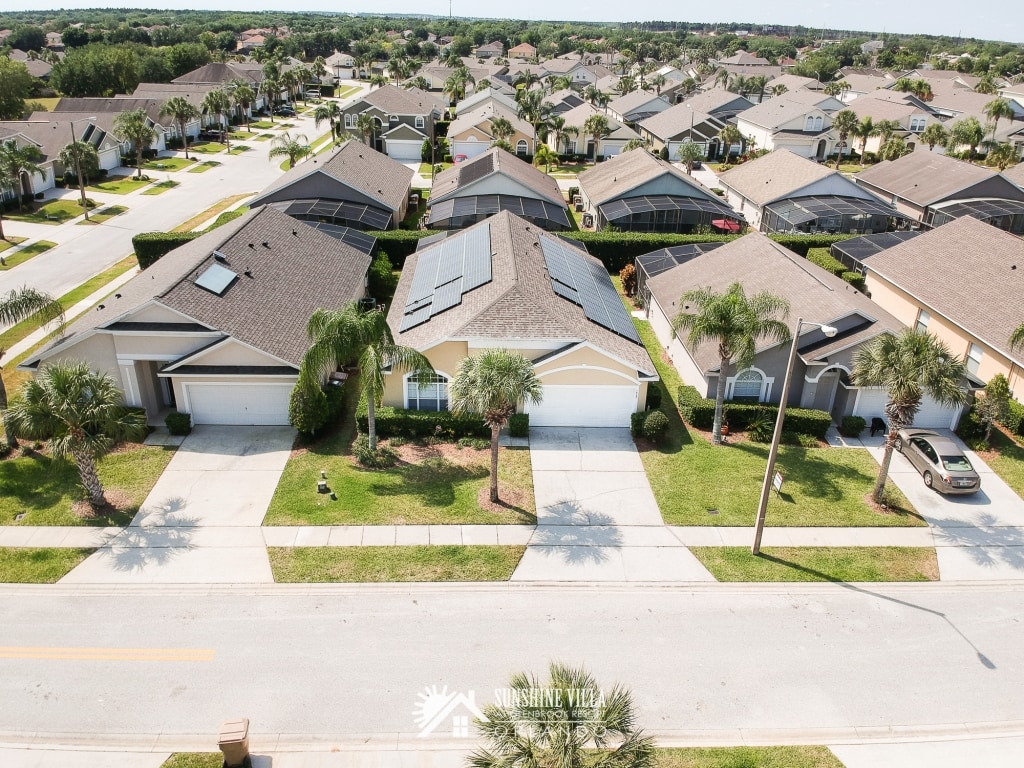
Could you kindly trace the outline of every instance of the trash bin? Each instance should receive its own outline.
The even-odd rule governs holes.
[[[224,765],[228,768],[235,768],[252,765],[249,756],[249,739],[248,735],[249,721],[246,717],[238,720],[225,721],[220,728],[218,745],[224,757]]]

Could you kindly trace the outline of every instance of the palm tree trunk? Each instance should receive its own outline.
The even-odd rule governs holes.
[[[881,503],[884,489],[890,466],[898,430],[890,418],[890,429],[886,437],[886,441],[881,465],[872,495],[875,503]]]
[[[722,442],[722,436],[721,432],[723,421],[727,371],[729,362],[729,358],[723,357],[721,361],[720,371],[716,391],[716,401],[713,426],[712,443],[719,446]]]
[[[376,451],[377,442],[375,418],[375,406],[374,397],[369,393],[367,393],[367,402],[368,444],[371,451]]]
[[[188,139],[186,131],[186,126],[185,121],[182,121],[180,125],[181,126],[182,136],[183,145],[185,153],[185,158],[189,160],[188,147]]]
[[[137,173],[137,177],[141,178],[142,172],[142,150],[141,143],[137,143],[136,151]]]
[[[2,377],[2,371],[0,371],[0,419],[3,423],[7,445],[12,449],[17,448],[18,444],[17,438],[10,429],[7,423],[6,416],[8,405],[8,398],[5,384]]]
[[[491,449],[490,472],[490,499],[492,503],[498,503],[499,499],[498,488],[498,470],[499,448],[499,440],[500,426],[496,424],[491,424]]]
[[[6,241],[7,239],[3,229],[3,224],[2,205],[0,205],[0,240]]]
[[[106,502],[101,482],[98,476],[95,460],[92,455],[85,451],[79,449],[72,452],[83,487],[88,495],[90,504],[95,507],[101,506]]]

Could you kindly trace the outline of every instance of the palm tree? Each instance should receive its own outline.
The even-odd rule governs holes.
[[[249,109],[256,99],[256,93],[250,85],[240,79],[235,79],[230,82],[228,86],[228,91],[236,108],[240,108],[242,118],[246,125],[248,131],[251,132]]]
[[[516,96],[517,100],[524,93],[530,91],[533,85],[541,82],[541,78],[539,74],[534,72],[530,69],[526,69],[513,81],[513,85],[517,91]]]
[[[328,70],[327,69],[325,58],[322,56],[317,56],[312,63],[310,67],[310,70],[312,74],[317,80],[322,82],[322,80],[326,75]]]
[[[13,142],[0,142],[0,186],[13,192],[17,198],[19,211],[23,210],[23,198],[32,194],[31,179],[32,175],[43,172],[41,168],[36,161],[43,158],[35,146],[30,144],[22,147]],[[0,237],[3,237],[2,226],[0,226]]]
[[[363,138],[367,145],[372,146],[372,142],[377,126],[375,119],[368,113],[363,112],[356,116],[355,125],[356,130]]]
[[[266,98],[270,122],[274,123],[274,109],[282,87],[281,82],[275,77],[265,77],[259,87],[261,92]]]
[[[582,133],[586,136],[592,138],[594,143],[594,160],[596,164],[599,154],[600,140],[610,134],[611,130],[608,119],[604,115],[596,114],[591,114],[585,121],[582,127]]]
[[[995,141],[995,135],[999,120],[1004,117],[1009,120],[1013,120],[1015,113],[1008,99],[1002,98],[997,98],[987,103],[984,108],[984,113],[992,125],[992,140]]]
[[[219,89],[215,89],[208,92],[203,101],[202,106],[208,114],[213,114],[216,118],[216,124],[224,130],[225,144],[230,152],[230,142],[228,121],[221,121],[230,111],[231,107],[231,100],[226,91]]]
[[[369,448],[376,451],[376,433],[375,410],[383,393],[385,371],[409,372],[422,376],[431,376],[436,374],[428,359],[414,349],[396,344],[384,313],[378,310],[362,311],[356,301],[339,310],[317,309],[307,325],[307,333],[312,342],[301,363],[300,374],[321,381],[331,372],[356,359],[360,374],[360,383],[367,402]]]
[[[989,95],[997,93],[998,89],[991,74],[987,72],[978,82],[974,87],[975,92]]]
[[[77,173],[81,196],[81,204],[83,211],[88,219],[88,203],[85,188],[88,180],[96,175],[99,169],[99,156],[95,147],[91,144],[79,140],[66,145],[58,152],[58,162],[66,169],[75,169]]]
[[[893,137],[886,141],[880,146],[879,153],[880,160],[896,160],[912,151],[905,141],[902,137]]]
[[[199,117],[199,110],[186,98],[182,96],[176,96],[167,100],[161,109],[161,116],[169,116],[176,122],[181,135],[186,159],[188,159],[188,137],[186,131],[187,123]]]
[[[764,94],[767,88],[768,78],[762,75],[749,77],[747,80],[747,86],[751,93],[758,92],[758,103],[762,102],[764,98]]]
[[[26,287],[16,290],[12,290],[6,296],[0,297],[0,327],[10,326],[32,317],[44,325],[56,319],[62,331],[64,323],[64,310],[61,304],[48,294]],[[6,424],[6,413],[8,406],[8,397],[2,376],[2,367],[0,367],[0,419],[4,423],[8,446],[17,448],[17,439]],[[0,347],[0,362],[6,350]]]
[[[521,119],[528,121],[534,126],[535,135],[539,134],[539,125],[546,120],[552,111],[552,106],[544,102],[545,94],[538,89],[520,94],[517,107],[517,116]]]
[[[882,120],[875,124],[876,131],[880,138],[881,146],[887,143],[892,139],[895,132],[901,129],[900,125],[897,121],[891,120]]]
[[[585,100],[593,105],[597,106],[597,99],[602,95],[602,91],[594,85],[588,85],[585,89],[583,95]]]
[[[967,403],[967,394],[960,384],[966,374],[965,364],[941,341],[928,333],[908,328],[898,335],[885,334],[858,349],[854,356],[851,378],[857,387],[881,387],[887,390],[888,398],[885,409],[888,420],[888,430],[883,458],[873,493],[875,501],[881,501],[894,447],[898,446],[898,431],[911,426],[925,394],[945,405],[952,406]]]
[[[704,152],[700,146],[691,140],[687,140],[680,145],[676,152],[676,159],[685,164],[687,174],[692,174],[693,166],[695,162],[703,158]]]
[[[652,768],[656,764],[654,742],[637,727],[635,706],[630,692],[618,685],[606,693],[587,671],[551,663],[547,683],[521,673],[511,677],[509,702],[489,705],[483,709],[484,719],[475,722],[487,746],[470,755],[466,761],[469,768],[550,767],[579,768]],[[553,707],[537,706],[537,691],[559,692]]]
[[[418,75],[408,81],[405,85],[406,89],[413,88],[426,91],[429,90],[430,84],[424,76]]]
[[[141,177],[143,161],[143,151],[151,145],[156,136],[156,132],[150,124],[149,118],[144,110],[139,109],[121,113],[115,117],[114,129],[117,134],[132,143],[136,155],[137,175]]]
[[[848,136],[856,130],[858,122],[857,116],[851,109],[843,109],[834,115],[832,123],[832,128],[838,133],[839,139],[839,143],[837,149],[837,155],[835,167],[838,169],[842,159],[843,152]]]
[[[769,89],[773,96],[779,96],[784,94],[789,91],[786,85],[782,84],[777,85],[773,86]]]
[[[754,362],[757,340],[764,338],[783,344],[790,339],[790,331],[784,320],[788,315],[789,305],[786,300],[766,291],[747,297],[741,284],[737,282],[730,285],[725,293],[717,293],[710,288],[699,288],[682,293],[679,303],[683,308],[672,320],[673,332],[687,331],[689,345],[694,348],[705,342],[716,342],[720,359],[712,440],[713,444],[721,444],[721,430],[727,377],[730,363],[735,357],[738,371],[748,367]],[[686,312],[693,304],[697,311],[692,313]]]
[[[518,402],[539,404],[543,397],[543,387],[533,368],[532,363],[520,354],[495,348],[463,359],[449,387],[450,408],[457,413],[475,413],[481,415],[485,424],[491,428],[490,499],[493,504],[499,501],[497,472],[498,464],[499,433],[516,409]]]
[[[635,80],[632,76],[626,75],[619,79],[615,87],[616,92],[621,96],[624,96],[637,90],[637,85]]]
[[[388,84],[388,80],[384,75],[380,74],[372,74],[369,80],[371,88],[375,87],[379,88],[383,87]]]
[[[1017,152],[1014,146],[1007,142],[998,142],[989,145],[986,160],[986,164],[996,167],[999,172],[1003,172],[1009,167],[1015,164],[1017,159]]]
[[[467,89],[470,84],[475,85],[475,79],[468,68],[465,66],[458,66],[446,80],[442,90],[446,94],[450,95],[452,102],[456,103],[462,100],[466,97]]]
[[[948,130],[940,123],[935,122],[928,125],[920,135],[921,140],[925,142],[929,147],[929,151],[933,151],[935,146],[939,144],[945,145],[948,140]]]
[[[288,168],[292,169],[297,161],[310,155],[312,150],[305,135],[299,134],[293,137],[286,131],[272,140],[272,146],[268,155],[268,159],[273,159],[277,157],[287,157],[289,162]]]
[[[501,117],[497,117],[491,120],[491,133],[498,141],[507,141],[515,132],[515,128],[507,118]]]
[[[947,151],[955,151],[957,147],[965,145],[969,147],[968,161],[973,162],[976,149],[984,140],[985,132],[977,118],[970,116],[957,122],[950,131],[947,141]]]
[[[342,114],[340,107],[336,101],[328,101],[317,106],[314,113],[315,128],[319,129],[320,124],[326,121],[330,127],[332,138],[332,144],[337,141],[338,126],[337,123]]]
[[[732,146],[739,144],[742,153],[743,135],[735,125],[727,124],[718,132],[718,137],[721,143],[722,154],[724,162],[729,163],[730,151]]]
[[[572,140],[578,138],[580,131],[579,127],[573,126],[566,126],[561,131],[561,136],[563,143],[564,154],[569,154],[570,146]]]
[[[660,95],[662,89],[668,82],[665,75],[658,73],[650,80],[650,84],[654,87],[657,95]]]
[[[548,135],[553,138],[554,147],[556,152],[558,151],[566,128],[565,118],[560,115],[552,115],[547,121]]]
[[[43,368],[34,379],[27,382],[7,412],[7,423],[14,432],[25,438],[48,441],[51,453],[56,458],[70,458],[76,465],[82,485],[93,507],[101,506],[106,502],[95,462],[120,441],[141,439],[146,433],[145,414],[130,410],[125,406],[122,392],[112,376],[91,370],[86,362],[78,361],[58,361]]]
[[[535,166],[546,165],[546,173],[550,173],[550,168],[553,163],[556,167],[559,163],[558,153],[546,144],[540,143],[537,147],[534,157],[533,162]]]
[[[866,147],[867,139],[878,134],[872,116],[864,116],[860,121],[852,132],[860,141],[860,165],[863,167],[865,161]]]

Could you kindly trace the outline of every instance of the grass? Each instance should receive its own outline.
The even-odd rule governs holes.
[[[249,125],[253,128],[261,130],[265,130],[275,128],[277,127],[277,123],[273,123],[267,120],[258,120],[260,121],[251,122]]]
[[[264,142],[272,139],[275,135],[268,133],[262,133],[257,135],[250,140]]]
[[[11,269],[52,248],[57,244],[50,241],[37,241],[9,255],[3,256],[3,260],[7,263],[4,265],[0,265],[0,271],[5,271]],[[19,238],[21,242],[25,238]]]
[[[125,206],[108,206],[91,213],[88,222],[84,219],[77,223],[80,225],[87,225],[100,224],[125,212],[129,209]]]
[[[75,200],[55,200],[46,204],[31,212],[20,212],[14,211],[6,215],[7,220],[35,223],[58,225],[82,215],[81,203],[77,197]],[[90,208],[94,208],[97,204],[89,199]]]
[[[795,547],[763,548],[760,556],[753,555],[748,547],[690,547],[693,553],[719,582],[815,582],[828,581],[851,582],[914,582],[938,580],[939,574],[935,549],[923,547]]]
[[[0,583],[31,583],[50,584],[55,583],[96,550],[90,549],[39,548],[10,548],[2,547],[0,551]]]
[[[661,748],[655,751],[655,768],[843,768],[843,765],[826,746],[718,747]]]
[[[430,177],[431,173],[431,166],[430,162],[420,163],[419,170],[420,174],[426,177]],[[438,174],[452,167],[455,164],[444,162],[437,162],[438,169],[437,172]]]
[[[269,558],[276,582],[421,582],[508,581],[525,551],[525,546],[480,545],[476,546],[453,545],[439,546],[424,545],[420,546],[268,548]]]
[[[124,177],[113,180],[95,183],[88,186],[89,190],[97,191],[111,194],[124,195],[151,184],[152,180],[141,180],[130,177]]]
[[[160,158],[144,163],[143,170],[158,171],[167,171],[174,172],[190,166],[197,162],[194,158],[184,159],[186,158],[171,157],[169,158]]]
[[[40,104],[48,111],[52,112],[62,97],[32,97],[34,98],[27,99],[27,101]]]
[[[430,195],[430,190],[426,189],[420,189],[415,191],[419,194],[419,201],[416,207],[410,206],[405,217],[401,223],[400,227],[404,229],[417,229],[421,217],[425,214]]]
[[[199,142],[195,144],[190,144],[189,151],[201,154],[216,154],[225,150],[225,145],[218,142]]]
[[[8,236],[5,240],[0,240],[0,253],[1,253],[25,241],[28,238],[12,236]]]
[[[1006,432],[995,426],[992,431],[991,442],[991,450],[980,454],[985,463],[1018,495],[1024,497],[1024,447]]]
[[[125,503],[121,509],[84,519],[73,513],[72,504],[84,498],[76,468],[70,461],[54,460],[45,454],[35,452],[0,462],[0,484],[5,489],[0,501],[0,525],[52,526],[85,525],[127,525],[172,457],[174,450],[169,448],[131,444],[105,456],[98,461],[99,476],[106,492],[117,490],[125,494]],[[22,519],[16,520],[17,515],[25,515]]]
[[[238,155],[250,150],[250,146],[242,144],[232,146],[228,153],[228,154],[233,155]]]
[[[148,189],[141,193],[144,195],[158,195],[181,184],[178,182],[169,180],[154,184]]]
[[[339,99],[343,99],[361,90],[355,86],[343,86],[335,89],[335,93],[334,98]]]
[[[253,193],[241,193],[243,194],[234,195],[224,199],[205,211],[200,213],[179,225],[172,230],[174,232],[189,232],[205,222],[215,217],[245,198],[251,197]]]
[[[223,764],[223,755],[219,752],[208,752],[204,753],[175,753],[169,756],[166,761],[162,764],[161,768],[222,768]]]
[[[189,169],[188,173],[203,173],[214,168],[223,165],[218,161],[210,160],[206,160]]]

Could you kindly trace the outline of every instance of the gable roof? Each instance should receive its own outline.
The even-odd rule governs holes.
[[[1024,189],[1024,163],[1019,163],[1002,172],[1002,176],[1023,189]]]
[[[638,138],[637,134],[631,129],[612,117],[605,114],[604,110],[598,108],[588,102],[584,102],[561,115],[565,121],[565,125],[579,128],[581,132],[581,139],[587,138],[582,135],[582,128],[588,118],[593,115],[597,114],[607,117],[610,133],[607,138],[625,139]]]
[[[938,153],[924,150],[910,153],[896,160],[881,162],[860,172],[855,180],[900,197],[922,208],[985,182],[1000,177],[996,172]],[[1011,184],[1006,183],[1008,199],[1023,200],[1024,196]],[[977,197],[966,193],[964,197]]]
[[[94,114],[98,112],[108,112],[116,114],[142,109],[154,123],[166,127],[170,126],[174,119],[169,115],[160,115],[165,102],[154,98],[135,98],[124,96],[117,97],[82,97],[78,98],[62,97],[53,109],[53,113],[75,112],[79,113]]]
[[[432,186],[430,202],[434,203],[462,192],[469,186],[487,177],[495,175],[505,176],[533,191],[537,196],[563,207],[565,202],[556,180],[535,168],[528,163],[502,149],[495,147],[467,161],[457,164],[437,175]],[[470,189],[463,194],[474,194]]]
[[[1024,240],[972,217],[963,217],[888,249],[863,257],[862,262],[866,268],[915,297],[922,303],[956,323],[992,347],[1022,363],[1022,355],[1010,355],[1008,338],[1021,321],[1021,297],[1024,293]]]
[[[552,287],[541,243],[546,239],[573,249],[566,242],[507,212],[502,212],[472,227],[453,234],[442,242],[449,243],[460,238],[470,243],[482,227],[488,227],[491,270],[491,281],[463,294],[460,303],[403,332],[401,326],[418,262],[426,251],[422,250],[408,256],[387,317],[397,343],[423,350],[443,340],[452,338],[535,339],[585,341],[634,367],[643,374],[655,375],[655,369],[644,347],[619,335],[588,319],[580,306],[556,294]],[[599,266],[600,261],[579,250],[579,256]]]
[[[496,88],[490,87],[473,93],[458,103],[455,108],[455,114],[458,115],[463,113],[487,102],[493,100],[513,111],[517,110],[516,104],[513,97]]]
[[[817,79],[787,73],[778,76],[769,80],[766,87],[766,91],[770,93],[770,89],[777,86],[785,86],[788,92],[793,92],[802,89],[812,89],[819,90],[823,87]]]
[[[670,163],[654,156],[642,147],[619,154],[593,167],[578,176],[578,180],[581,188],[586,194],[592,205],[598,206],[612,199],[627,196],[629,192],[641,185],[663,176],[669,176],[680,185],[679,195],[720,201],[717,197],[701,184]]]
[[[625,117],[631,113],[639,111],[647,112],[667,110],[670,105],[668,99],[652,91],[643,91],[639,90],[631,92],[612,101],[608,105],[610,110]]]
[[[392,85],[387,85],[360,96],[356,103],[366,103],[379,109],[387,114],[406,115],[428,115],[435,111],[443,111],[446,105],[441,97],[416,88],[402,88]]]
[[[212,83],[220,84],[229,82],[234,79],[239,78],[251,83],[261,83],[264,78],[262,68],[258,65],[254,67],[232,62],[210,62],[192,71],[173,79],[171,82],[175,84]]]
[[[503,118],[509,121],[516,131],[529,137],[534,137],[534,128],[530,123],[520,118],[515,110],[508,108],[496,100],[493,100],[460,114],[448,126],[448,137],[455,137],[464,131],[478,126],[483,122],[490,122],[497,118]]]
[[[682,103],[687,104],[696,111],[716,116],[718,112],[738,113],[755,106],[753,102],[744,97],[721,88],[713,88],[693,95]]]
[[[72,128],[68,118],[78,121],[83,118],[94,116],[87,114],[42,112],[31,115],[29,121],[0,121],[0,127],[21,135],[38,146],[43,159],[50,161],[56,160],[61,150],[72,141]],[[97,147],[107,148],[118,144],[119,140],[110,135],[114,116],[108,113],[100,113],[91,121],[103,134],[98,146],[91,133],[86,135],[87,125],[80,125],[74,132],[76,140],[87,141]]]
[[[737,166],[720,175],[719,181],[756,205],[761,206],[788,196],[813,183],[831,176],[843,177],[834,170],[799,156],[789,150],[781,148],[760,157]]]
[[[663,141],[666,141],[684,132],[688,132],[691,125],[697,126],[703,123],[710,122],[718,128],[724,125],[724,121],[720,119],[690,107],[689,103],[683,102],[642,121],[637,125]]]
[[[785,124],[815,111],[824,112],[814,104],[805,103],[801,100],[793,98],[788,94],[772,98],[739,113],[737,117],[741,120],[771,130],[777,129]]]
[[[323,173],[379,202],[385,207],[393,211],[400,210],[408,195],[415,172],[392,158],[371,148],[357,140],[351,139],[344,143],[325,161],[308,160],[295,166],[266,188],[250,203],[250,207],[260,205],[264,198],[314,173]]]

